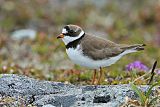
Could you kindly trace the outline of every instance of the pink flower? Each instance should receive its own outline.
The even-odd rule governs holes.
[[[126,70],[129,71],[133,71],[131,70],[136,69],[142,71],[148,71],[150,69],[140,61],[136,61],[131,63],[127,65],[126,66]]]
[[[2,68],[4,72],[5,71],[7,70],[7,66],[3,66]]]
[[[155,74],[156,72],[159,76],[160,74],[160,67],[159,69],[155,69]]]

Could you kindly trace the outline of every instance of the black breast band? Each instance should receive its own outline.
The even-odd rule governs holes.
[[[73,41],[68,43],[66,46],[67,50],[69,48],[76,48],[78,44],[79,44],[81,39],[85,36],[85,32],[81,37]]]

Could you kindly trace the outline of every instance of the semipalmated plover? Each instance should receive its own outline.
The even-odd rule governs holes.
[[[144,44],[125,45],[126,44],[117,44],[111,41],[95,36],[85,33],[83,29],[80,27],[76,25],[67,25],[62,29],[62,33],[56,38],[61,38],[63,41],[66,47],[66,52],[70,59],[76,64],[94,69],[96,69],[100,68],[100,76],[98,80],[98,84],[99,83],[102,75],[102,68],[105,67],[109,66],[113,64],[117,61],[123,56],[129,53],[136,52],[142,50],[144,50]],[[95,79],[96,72],[95,70],[93,78],[92,83],[94,83]]]

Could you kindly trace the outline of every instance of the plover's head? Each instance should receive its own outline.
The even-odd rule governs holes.
[[[80,37],[84,35],[84,32],[81,27],[80,27],[76,25],[67,25],[62,29],[62,33],[56,38],[62,38],[62,39],[66,46],[68,43],[80,38]]]

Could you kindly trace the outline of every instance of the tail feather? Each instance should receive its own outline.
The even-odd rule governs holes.
[[[128,50],[136,50],[137,51],[144,50],[144,46],[147,46],[144,44],[136,44],[132,45],[121,45],[121,49],[125,50],[123,51]]]

